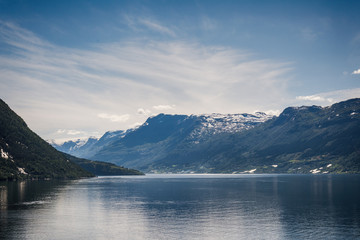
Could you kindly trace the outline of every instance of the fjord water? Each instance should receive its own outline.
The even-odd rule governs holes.
[[[148,175],[133,177],[103,177],[70,181],[46,181],[0,182],[0,239],[6,239],[353,239],[360,238],[360,175]]]

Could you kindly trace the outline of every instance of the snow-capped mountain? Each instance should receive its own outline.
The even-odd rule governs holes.
[[[360,137],[360,114],[360,99],[353,99],[324,108],[316,106],[288,107],[277,117],[267,115],[263,113],[247,114],[215,114],[193,115],[175,115],[161,114],[148,118],[146,122],[138,128],[124,132],[108,132],[93,145],[86,153],[89,159],[110,162],[130,168],[134,168],[147,172],[176,172],[185,173],[189,172],[216,173],[260,173],[264,172],[301,173],[360,172],[358,161],[359,157]],[[74,143],[71,149],[76,149],[76,154],[84,154],[81,150],[88,144],[76,148]]]
[[[82,152],[85,149],[91,148],[91,146],[95,144],[98,140],[99,139],[94,137],[90,137],[87,139],[78,139],[74,141],[72,140],[67,141],[61,144],[57,144],[56,142],[52,141],[47,141],[58,150],[75,156],[78,155],[78,152]]]
[[[252,128],[257,124],[263,122],[272,118],[273,116],[258,112],[254,114],[221,114],[217,113],[197,115],[168,115],[162,114],[149,118],[139,129],[149,129],[155,126],[159,127],[158,132],[155,132],[148,138],[151,143],[151,138],[155,139],[163,132],[169,132],[176,131],[176,124],[166,130],[166,125],[176,119],[177,124],[189,122],[194,122],[193,126],[191,127],[191,131],[187,134],[186,139],[196,144],[211,136],[222,133],[233,133]],[[120,140],[130,133],[139,130],[137,129],[130,129],[126,131],[108,131],[99,139],[91,137],[89,139],[63,142],[63,144],[49,143],[52,145],[58,150],[75,156],[93,159],[96,154],[100,152],[108,146]],[[161,116],[166,116],[165,118]]]
[[[190,115],[175,115],[161,114],[148,118],[146,122],[136,129],[132,129],[110,138],[110,133],[105,134],[96,144],[98,147],[95,152],[93,147],[90,155],[75,155],[81,157],[86,157],[90,159],[97,160],[108,161],[130,167],[136,166],[140,168],[162,158],[171,153],[180,149],[187,149],[195,147],[199,144],[222,134],[227,134],[240,132],[251,128],[272,118],[273,116],[266,115],[265,113],[258,113],[254,114],[216,114]],[[101,143],[102,138],[109,140],[105,144]]]
[[[117,131],[109,131],[104,134],[101,138],[91,137],[87,139],[79,139],[74,141],[72,140],[67,141],[61,144],[58,144],[53,141],[47,141],[58,150],[75,156],[84,158],[88,158],[94,155],[104,147],[108,144],[125,136],[131,130],[125,131],[119,130]]]
[[[189,137],[195,141],[199,141],[212,135],[223,133],[234,133],[250,129],[259,123],[261,123],[273,118],[273,115],[268,115],[262,112],[257,112],[254,114],[218,114],[218,113],[198,115],[191,115],[200,119],[200,125],[193,130]]]

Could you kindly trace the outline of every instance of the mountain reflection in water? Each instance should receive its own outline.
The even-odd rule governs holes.
[[[0,183],[0,236],[5,239],[315,239],[352,239],[360,237],[360,176],[352,175],[149,175],[133,177],[104,177],[71,181],[33,181]]]

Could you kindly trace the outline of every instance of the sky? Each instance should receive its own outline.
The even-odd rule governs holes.
[[[25,120],[30,128],[44,139],[62,141],[92,136],[99,137],[107,131],[129,129],[144,123],[148,117],[161,113],[176,114],[243,113],[265,112],[269,114],[278,114],[288,106],[316,105],[327,106],[337,102],[360,96],[360,1],[304,1],[246,1],[176,0],[111,1],[78,1],[0,0],[0,98]]]

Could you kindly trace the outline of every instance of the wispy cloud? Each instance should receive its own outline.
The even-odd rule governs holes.
[[[170,27],[165,25],[150,17],[137,17],[132,15],[124,14],[122,14],[125,23],[127,23],[127,26],[133,30],[138,31],[140,31],[145,29],[153,31],[158,33],[167,35],[172,37],[176,37],[176,32],[172,29],[175,27]]]
[[[151,113],[151,111],[147,109],[139,108],[137,111],[138,114],[141,115],[150,115]]]
[[[121,115],[111,114],[101,113],[97,115],[99,116],[97,117],[104,119],[110,120],[112,122],[125,122],[129,120],[130,119],[130,115],[128,114]]]
[[[162,25],[159,23],[151,19],[148,19],[142,18],[138,20],[140,24],[144,25],[145,26],[154,31],[155,31],[169,35],[173,37],[177,36],[176,35],[174,31],[167,27]]]
[[[134,123],[144,121],[147,114],[139,114],[138,105],[146,109],[164,110],[176,107],[176,112],[185,114],[215,112],[251,112],[255,109],[263,110],[278,108],[279,99],[284,99],[287,95],[288,74],[292,69],[292,63],[275,61],[270,59],[257,59],[248,52],[237,49],[218,46],[205,46],[197,42],[189,41],[150,41],[138,40],[97,45],[90,49],[74,49],[55,45],[16,25],[9,23],[0,22],[0,43],[8,52],[0,52],[0,77],[3,99],[16,103],[15,107],[36,131],[43,135],[51,131],[47,129],[55,125],[63,129],[95,129],[100,132],[108,130],[124,129]],[[170,98],[173,105],[159,105],[159,103],[169,102]],[[123,115],[109,114],[120,111],[128,114]],[[108,119],[110,124],[104,125],[102,119]]]
[[[201,25],[203,29],[208,30],[214,30],[216,29],[218,24],[217,23],[215,20],[210,18],[206,16],[203,16],[201,19]]]
[[[170,110],[175,109],[175,105],[157,105],[152,107],[154,108],[154,109],[162,111],[166,110]]]

